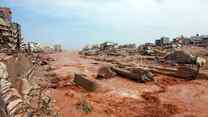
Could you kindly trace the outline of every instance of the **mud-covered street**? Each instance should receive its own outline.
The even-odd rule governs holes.
[[[126,79],[116,76],[109,79],[101,80],[95,80],[98,68],[105,63],[93,60],[81,58],[77,53],[59,53],[57,54],[49,54],[48,56],[56,60],[50,63],[50,67],[54,68],[48,72],[56,75],[53,77],[58,77],[59,85],[54,88],[50,88],[48,91],[54,100],[54,108],[64,117],[73,116],[80,117],[84,116],[91,117],[98,117],[96,116],[105,117],[109,116],[114,117],[127,117],[125,116],[134,117],[169,117],[167,116],[176,117],[204,117],[208,116],[206,108],[208,103],[207,99],[208,95],[208,83],[207,79],[199,79],[191,81],[188,81],[168,76],[162,75],[157,74],[154,82],[143,83],[139,83]],[[73,72],[83,72],[89,75],[89,78],[97,83],[99,86],[95,92],[88,92],[82,88],[73,84]],[[84,106],[88,105],[90,109],[90,112],[85,112],[85,107],[82,106],[84,102]]]

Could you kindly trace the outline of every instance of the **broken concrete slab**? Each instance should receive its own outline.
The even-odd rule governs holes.
[[[113,77],[117,75],[116,74],[111,68],[111,66],[103,65],[105,66],[100,67],[98,70],[97,77],[95,78],[100,79],[108,79]]]
[[[132,71],[131,71],[119,68],[113,67],[112,66],[112,70],[116,72],[117,74],[121,76],[129,79],[135,81],[143,83],[146,81],[150,81],[153,80],[153,76],[150,72],[141,70],[142,69],[135,71],[136,70]]]
[[[90,80],[89,79],[86,75],[78,73],[75,73],[74,82],[76,84],[89,91],[95,91],[97,87],[95,82],[94,82]]]
[[[30,57],[25,54],[19,54],[16,56],[10,56],[6,58],[5,58],[4,63],[7,67],[7,70],[10,78],[13,79],[17,79],[19,77],[23,77],[23,75],[27,74],[28,70],[29,72],[33,66],[31,59],[31,57]]]
[[[160,66],[146,66],[144,67],[147,67],[149,70],[150,71],[154,73],[166,75],[171,76],[178,78],[184,79],[187,80],[192,80],[196,78],[197,78],[198,73],[197,68],[192,67],[194,66],[188,65],[180,65],[178,66],[164,66],[166,67]],[[143,68],[144,66],[142,66],[140,67]]]

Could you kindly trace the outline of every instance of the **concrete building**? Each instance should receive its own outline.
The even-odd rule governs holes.
[[[201,35],[197,34],[196,36],[193,36],[189,39],[191,39],[191,44],[197,46],[204,47],[208,47],[208,35]]]
[[[184,37],[183,35],[178,37],[177,37],[173,39],[172,43],[174,44],[187,45],[191,44],[191,39],[187,37]]]
[[[161,38],[155,41],[155,45],[160,46],[164,46],[170,44],[170,38],[168,37],[161,37]]]

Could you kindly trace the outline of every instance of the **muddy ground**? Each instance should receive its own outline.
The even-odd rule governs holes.
[[[112,78],[103,80],[95,80],[98,68],[106,63],[80,57],[77,53],[69,52],[71,53],[60,53],[43,55],[52,58],[56,61],[52,61],[47,65],[40,67],[36,74],[36,79],[42,87],[53,87],[51,88],[47,88],[47,92],[53,99],[54,109],[59,112],[60,117],[128,117],[208,117],[208,82],[206,78],[199,78],[196,80],[188,81],[164,75],[156,74],[155,81],[146,83],[139,83],[123,78],[116,76]],[[90,78],[98,84],[98,89],[94,92],[88,92],[80,87],[75,85],[72,81],[74,76],[74,72],[81,72],[87,74]],[[206,67],[202,69],[205,73],[207,69]],[[51,81],[54,81],[52,86]]]

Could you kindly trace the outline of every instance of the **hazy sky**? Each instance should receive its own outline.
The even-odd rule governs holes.
[[[45,43],[59,43],[63,44],[65,48],[79,48],[84,45],[98,42],[109,41],[124,43],[132,43],[134,42],[140,44],[146,42],[152,42],[156,39],[165,36],[174,37],[182,34],[186,36],[194,35],[197,33],[204,34],[208,34],[208,16],[206,12],[208,11],[208,0],[0,0],[0,5],[7,6],[13,10],[13,19],[22,25],[23,34],[26,40],[30,40]]]

